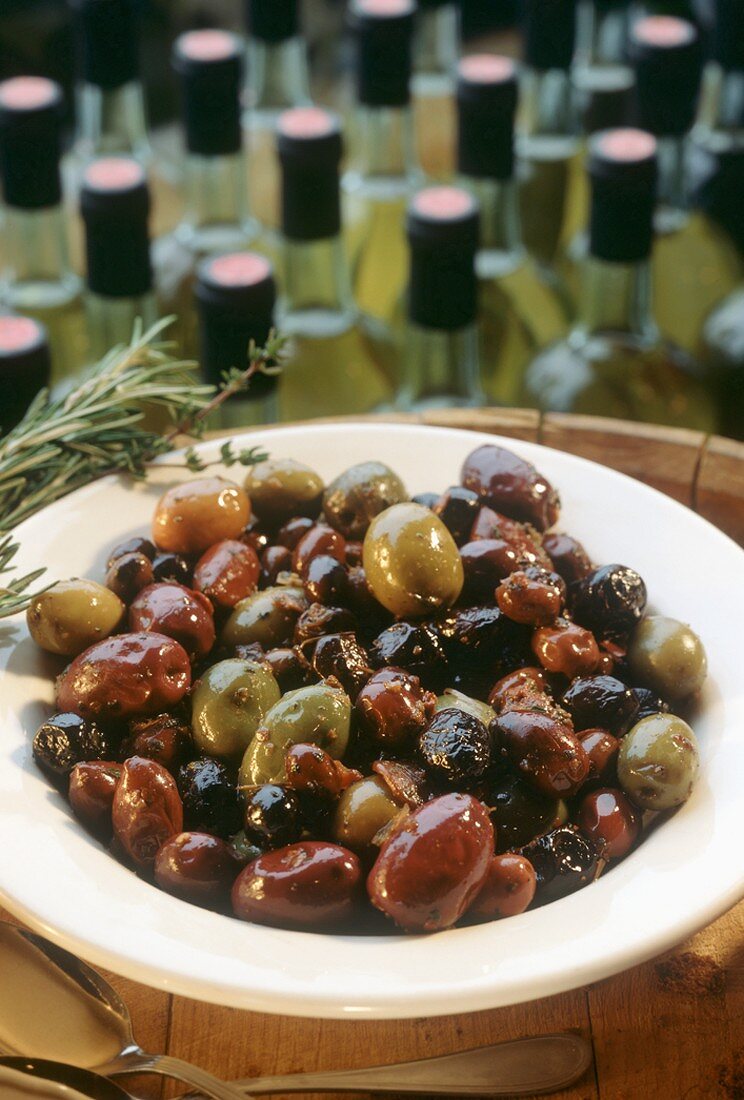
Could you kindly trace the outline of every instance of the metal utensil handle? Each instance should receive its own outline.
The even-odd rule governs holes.
[[[141,1072],[151,1072],[180,1080],[203,1095],[218,1100],[245,1100],[246,1092],[238,1085],[221,1081],[208,1072],[180,1059],[165,1055],[152,1055],[144,1054],[140,1057],[131,1059],[127,1065],[117,1071],[112,1071],[112,1075],[127,1074]]]

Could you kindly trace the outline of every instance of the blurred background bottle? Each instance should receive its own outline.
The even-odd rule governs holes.
[[[0,432],[10,431],[22,417],[40,389],[49,385],[51,374],[51,357],[45,329],[39,322],[27,317],[11,315],[0,315]]]
[[[454,170],[455,109],[454,104],[455,71],[460,52],[460,5],[452,0],[418,0],[414,47],[413,99],[418,160],[427,176],[433,179],[449,179]]]

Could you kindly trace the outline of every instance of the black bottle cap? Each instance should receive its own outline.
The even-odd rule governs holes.
[[[530,67],[540,71],[555,69],[569,70],[573,58],[576,34],[576,0],[521,0],[521,22],[524,41],[524,60]]]
[[[283,112],[279,119],[277,129],[277,147],[282,169],[282,230],[285,237],[295,240],[317,240],[338,235],[341,225],[339,166],[343,149],[340,121],[335,114],[319,107],[299,107]]]
[[[514,119],[518,98],[517,69],[515,63],[507,57],[487,54],[477,54],[463,58],[458,67],[457,97],[458,119],[458,171],[467,176],[504,180],[512,177],[514,166]]]
[[[354,0],[350,6],[350,22],[355,36],[357,97],[360,104],[378,107],[403,107],[410,99],[409,87],[412,63],[412,42],[415,7],[413,0]]]
[[[683,135],[694,122],[702,65],[702,53],[698,32],[693,24],[674,16],[654,15],[639,19],[631,29],[629,51],[636,73],[636,121],[639,126],[658,136]]]
[[[589,143],[588,168],[591,184],[590,251],[593,256],[610,262],[629,263],[641,261],[650,255],[653,237],[653,224],[657,171],[656,141],[651,134],[641,130],[627,128],[604,131],[593,136]]]
[[[574,78],[577,102],[581,117],[583,133],[590,134],[604,130],[628,126],[632,123],[635,98],[635,74],[629,66],[608,64],[577,69]]]
[[[190,153],[205,156],[219,156],[237,153],[242,147],[240,94],[244,71],[242,43],[236,35],[222,30],[207,29],[187,32],[176,40],[173,50],[173,65],[181,80],[183,115],[187,148]]]
[[[246,0],[246,19],[249,31],[252,36],[265,42],[275,44],[297,36],[300,31],[299,21],[298,0]]]
[[[94,161],[85,169],[81,189],[81,213],[84,220],[88,286],[92,292],[111,297],[135,297],[148,293],[152,288],[152,273],[148,221],[150,209],[150,194],[144,170],[136,160],[126,157],[106,157]]]
[[[217,385],[221,382],[223,373],[234,367],[246,369],[248,346],[253,339],[258,346],[265,343],[272,327],[276,295],[274,274],[270,262],[261,254],[246,251],[210,257],[202,261],[197,269],[196,296],[200,318],[201,346],[201,374],[206,382]],[[251,381],[249,389],[240,399],[261,399],[277,388],[277,377],[257,373]]]
[[[60,170],[63,99],[62,89],[55,83],[45,78],[25,76],[10,79],[0,84],[0,173],[5,201],[10,206],[26,209],[36,209],[54,206],[61,202],[62,192]]]
[[[715,0],[715,16],[711,48],[712,57],[726,70],[744,70],[744,8],[740,0]]]
[[[77,22],[81,47],[82,76],[85,82],[107,89],[114,89],[139,78],[138,33],[135,0],[73,0],[73,6],[77,13]]]
[[[457,2],[457,0],[417,0],[417,7],[422,10],[433,9],[450,5]]]
[[[413,198],[408,208],[407,229],[411,259],[408,305],[410,320],[423,327],[452,330],[462,328],[475,322],[477,311],[477,287],[475,269],[475,257],[479,241],[479,208],[472,196],[465,189],[449,186],[433,186],[418,192]]]
[[[37,321],[27,317],[14,315],[2,315],[0,319],[0,430],[7,431],[21,419],[27,408],[40,389],[50,383],[51,357],[45,328]]]

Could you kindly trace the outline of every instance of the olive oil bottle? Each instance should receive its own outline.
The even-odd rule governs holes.
[[[0,434],[10,431],[22,418],[26,410],[41,388],[49,385],[51,374],[51,356],[45,328],[39,322],[27,317],[16,315],[0,315]]]
[[[708,371],[711,383],[717,396],[720,416],[719,430],[725,435],[738,440],[744,440],[744,283],[743,283],[711,312],[704,322],[701,339],[700,355]]]
[[[454,171],[455,112],[454,94],[455,88],[455,72],[460,50],[460,6],[450,0],[419,0],[416,21],[414,48],[413,102],[417,159],[427,176],[435,180],[450,179]]]

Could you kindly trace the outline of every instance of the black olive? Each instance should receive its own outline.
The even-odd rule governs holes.
[[[183,803],[185,829],[210,833],[226,840],[238,831],[242,824],[242,812],[236,783],[232,780],[225,765],[218,761],[208,758],[200,758],[185,765],[179,770],[177,782]]]
[[[160,553],[153,559],[153,572],[154,580],[160,582],[175,582],[189,587],[192,582],[192,568],[186,559],[179,555],[172,553]]]
[[[368,655],[352,633],[336,634],[321,636],[316,643],[312,658],[313,669],[322,680],[332,677],[339,681],[353,702],[371,674]]]
[[[349,595],[349,581],[347,571],[343,565],[330,555],[319,555],[311,560],[307,568],[303,584],[309,600],[332,605],[340,603],[346,603]]]
[[[454,612],[433,624],[442,640],[450,665],[451,672],[449,685],[477,697],[485,697],[495,681],[507,673],[530,663],[532,659],[529,646],[532,629],[508,618],[497,607],[475,606]]]
[[[611,564],[596,569],[572,588],[572,611],[576,621],[593,632],[599,640],[624,641],[641,618],[646,607],[647,593],[645,583],[638,573],[625,565]]]
[[[476,492],[459,486],[449,487],[438,500],[433,509],[450,532],[458,546],[468,542],[473,525],[481,506],[480,499]]]
[[[616,677],[606,675],[576,678],[570,685],[563,697],[563,704],[570,713],[576,732],[594,728],[601,728],[619,737],[624,735],[637,719],[639,704],[636,694]]]
[[[265,658],[273,674],[279,685],[282,694],[315,682],[317,678],[309,662],[299,648],[281,647],[269,651]]]
[[[484,792],[483,800],[490,808],[496,835],[496,851],[500,853],[522,846],[547,831],[556,820],[558,801],[536,791],[533,786],[520,776],[511,771],[504,771],[492,779]]]
[[[636,723],[653,714],[666,713],[670,712],[670,704],[664,700],[650,689],[641,687],[636,687],[631,689],[635,697],[638,704],[638,709],[633,721]]]
[[[440,494],[435,492],[426,491],[415,495],[411,498],[412,502],[417,503],[433,511],[440,499]]]
[[[316,602],[312,604],[302,612],[295,626],[294,640],[297,644],[328,634],[349,633],[354,631],[356,627],[356,619],[352,612],[345,608],[324,605]]]
[[[585,549],[578,541],[566,534],[554,532],[550,532],[543,538],[543,547],[550,558],[557,573],[563,577],[567,584],[571,584],[582,579],[593,570],[593,566]]]
[[[483,778],[491,762],[491,737],[485,724],[474,716],[456,707],[450,707],[439,711],[419,737],[418,747],[428,775],[435,783],[459,790],[470,790]]]
[[[72,713],[57,713],[51,717],[39,728],[34,737],[32,749],[35,762],[48,779],[61,790],[66,790],[70,772],[77,763],[98,760],[113,760],[116,751],[110,739],[95,723]]]
[[[370,654],[373,665],[378,668],[392,666],[399,668],[418,676],[429,689],[434,690],[444,685],[448,663],[443,641],[435,629],[427,624],[413,624],[406,622],[397,622],[381,632],[372,644]]]
[[[229,844],[231,852],[233,856],[239,865],[244,866],[251,862],[262,854],[263,850],[251,841],[247,836],[243,829],[230,838]]]
[[[244,828],[247,839],[267,848],[278,848],[298,840],[301,832],[298,797],[295,792],[282,786],[274,784],[265,784],[250,793],[245,808]]]
[[[573,825],[564,825],[552,830],[523,847],[520,852],[533,864],[537,878],[536,905],[542,905],[559,899],[582,887],[593,879],[597,868],[598,852],[592,843]]]
[[[118,559],[126,555],[137,553],[141,554],[151,561],[156,557],[157,551],[154,545],[150,540],[139,537],[134,537],[118,545],[112,551],[107,562],[107,569],[111,567]]]

